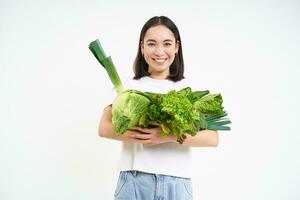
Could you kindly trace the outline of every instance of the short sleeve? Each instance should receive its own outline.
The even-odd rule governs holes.
[[[100,99],[101,106],[103,109],[108,106],[112,104],[117,95],[117,92],[115,88],[113,87],[108,87],[104,89],[101,94]]]
[[[101,103],[101,107],[105,108],[106,107],[112,104],[115,99],[118,95],[116,88],[111,84],[110,86],[106,86],[101,93],[102,93],[100,99]],[[127,77],[123,77],[121,81],[122,81],[122,84],[125,90],[129,89],[131,86],[132,78]]]
[[[186,87],[191,87],[191,85],[187,79],[184,79],[180,80],[178,83],[177,81],[176,88],[177,91],[182,89]]]
[[[123,77],[122,82],[125,89],[125,90],[129,89],[133,89],[134,88],[134,84],[135,80],[131,77],[130,77],[126,76],[128,77]]]

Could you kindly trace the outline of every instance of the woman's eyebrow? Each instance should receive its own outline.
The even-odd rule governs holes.
[[[157,41],[153,39],[150,39],[146,40],[146,42],[155,42]],[[167,39],[162,42],[173,42],[173,40],[169,39]]]
[[[165,42],[172,42],[174,41],[170,39],[166,39],[166,40],[163,41]]]
[[[157,42],[153,39],[149,39],[147,40],[145,41],[147,42]]]

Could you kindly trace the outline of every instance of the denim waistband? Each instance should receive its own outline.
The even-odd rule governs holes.
[[[122,171],[128,173],[129,173],[133,176],[135,177],[139,175],[146,175],[158,177],[162,178],[165,177],[176,179],[182,179],[191,180],[191,178],[184,177],[172,176],[173,175],[158,174],[146,172],[141,171],[137,170],[130,170],[126,171]]]

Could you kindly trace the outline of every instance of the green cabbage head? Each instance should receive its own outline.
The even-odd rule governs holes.
[[[112,123],[115,130],[118,135],[119,135],[123,134],[126,130],[132,127],[137,126],[142,115],[147,112],[148,109],[150,105],[150,101],[148,97],[142,92],[135,90],[127,90],[125,91],[120,93],[116,98],[113,103],[112,108]]]

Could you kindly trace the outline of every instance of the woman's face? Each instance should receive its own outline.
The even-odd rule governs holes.
[[[147,29],[144,39],[141,44],[141,50],[145,60],[149,66],[148,70],[152,78],[161,79],[165,79],[169,75],[169,71],[170,65],[174,62],[175,55],[178,51],[179,45],[175,40],[174,34],[166,26],[162,25],[158,25]]]

